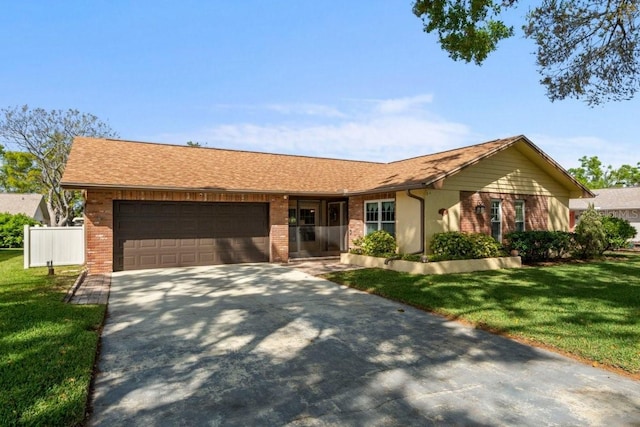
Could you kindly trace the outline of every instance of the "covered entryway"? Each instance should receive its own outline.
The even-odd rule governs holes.
[[[289,202],[289,258],[298,258],[336,256],[347,249],[347,225],[348,221],[347,206],[347,201],[343,199],[317,200],[313,199],[291,198]]]
[[[114,271],[186,266],[194,266],[269,261],[269,207],[267,203],[231,203],[132,201],[114,201]]]

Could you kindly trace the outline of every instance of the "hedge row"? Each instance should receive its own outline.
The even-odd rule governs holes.
[[[23,214],[18,214],[0,213],[0,248],[19,248],[23,246],[24,225],[35,225],[39,223],[32,218]]]

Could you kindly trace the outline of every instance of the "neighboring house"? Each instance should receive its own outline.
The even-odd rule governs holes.
[[[283,262],[296,258],[336,255],[353,247],[353,240],[373,230],[383,229],[395,234],[401,253],[429,252],[428,242],[434,233],[448,231],[479,232],[492,235],[500,242],[506,233],[516,230],[569,230],[569,199],[594,196],[523,135],[434,154],[388,163],[366,162],[80,137],[74,140],[62,183],[64,188],[82,190],[85,198],[85,224],[87,236],[87,267],[94,273],[147,268],[250,262]]]
[[[634,226],[638,232],[636,236],[632,241],[640,244],[640,187],[629,187],[627,188],[612,188],[591,190],[595,194],[595,198],[574,199],[570,200],[570,229],[573,230],[581,214],[592,204],[597,211],[604,215],[608,215],[628,220],[632,226]]]
[[[0,213],[4,213],[17,214],[21,213],[33,218],[37,221],[45,225],[50,225],[50,218],[43,195],[30,193],[26,194],[14,193],[0,193]]]

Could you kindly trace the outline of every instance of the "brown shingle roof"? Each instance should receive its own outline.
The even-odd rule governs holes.
[[[327,193],[340,193],[372,167],[374,163],[218,149],[81,137],[74,140],[62,182],[67,187],[102,187],[125,188],[188,189],[228,191],[276,192]]]
[[[218,149],[81,137],[75,138],[61,185],[67,188],[84,188],[93,187],[172,190],[199,190],[301,194],[349,194],[421,187],[429,185],[516,143],[521,140],[537,149],[522,135],[443,152],[385,164],[381,163]]]
[[[432,184],[465,168],[497,152],[507,148],[524,137],[517,136],[504,139],[500,139],[479,144],[394,162],[388,163],[377,169],[375,175],[369,178],[364,189],[371,189],[423,187]]]

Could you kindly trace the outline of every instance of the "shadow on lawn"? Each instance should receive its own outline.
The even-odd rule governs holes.
[[[16,257],[22,256],[23,254],[23,250],[21,249],[0,249],[0,263],[4,261],[6,261]]]
[[[640,371],[637,355],[640,349],[640,258],[632,257],[625,261],[572,264],[453,275],[417,276],[390,271],[364,270],[329,275],[330,279],[397,300],[409,303],[424,309],[441,313],[451,318],[468,320],[481,328],[531,339],[603,363],[610,366],[622,368],[637,375]]]
[[[0,260],[12,263],[8,268],[4,265],[5,277],[0,277],[2,285],[0,296],[0,391],[0,425],[74,425],[83,419],[97,339],[96,329],[103,317],[104,307],[90,306],[73,306],[62,302],[62,296],[74,278],[73,274],[48,277],[45,272],[34,270],[23,270],[21,262],[18,266],[10,260],[21,255],[18,251],[7,251],[1,250]]]

